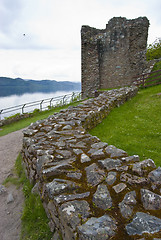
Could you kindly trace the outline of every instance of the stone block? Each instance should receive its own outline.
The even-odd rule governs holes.
[[[79,237],[79,239],[84,240],[90,240],[88,239],[96,240],[98,239],[105,240],[109,239],[114,236],[117,229],[116,222],[116,221],[109,216],[108,215],[104,215],[101,217],[97,218],[93,217],[89,219],[86,223],[81,226],[78,227]]]
[[[133,164],[133,166],[132,171],[136,173],[141,176],[143,176],[145,172],[149,171],[148,172],[156,168],[156,166],[153,160],[151,159],[146,159],[146,160]]]
[[[126,226],[126,230],[127,232],[130,236],[135,235],[142,235],[143,233],[147,233],[152,234],[160,231],[161,229],[161,219],[156,217],[149,214],[148,214],[141,212],[137,212],[134,217],[131,223],[127,224]]]
[[[93,201],[96,206],[105,210],[112,207],[112,199],[108,190],[107,186],[105,184],[102,184],[98,185],[97,189],[93,196]]]
[[[55,179],[51,182],[47,183],[45,188],[48,193],[48,194],[51,199],[56,195],[63,193],[64,193],[69,190],[73,190],[77,188],[78,188],[78,184],[77,186],[74,182],[68,180],[60,179]]]
[[[128,155],[124,150],[116,148],[116,147],[112,145],[108,145],[110,146],[107,146],[105,150],[106,152],[110,157],[111,158],[116,158],[127,157]]]
[[[101,182],[102,182],[102,181],[105,177],[105,172],[103,170],[99,169],[97,165],[94,163],[89,166],[85,168],[87,179],[87,183],[93,186],[95,186]]]
[[[122,163],[121,160],[117,159],[114,159],[108,158],[104,160],[98,160],[98,164],[103,168],[108,170],[109,171],[115,169],[117,168],[115,167],[121,166]]]
[[[149,191],[151,190],[143,189],[142,189],[140,190],[141,194],[141,200],[145,209],[148,210],[157,210],[161,209],[161,195],[156,194],[156,193]]]
[[[157,169],[150,172],[148,176],[149,180],[153,183],[151,184],[157,185],[161,185],[161,167],[158,167]]]
[[[136,205],[136,192],[134,191],[130,191],[132,192],[127,193],[124,197],[123,201],[119,203],[119,205],[120,211],[122,215],[124,218],[128,218],[132,215],[133,211],[133,206]]]

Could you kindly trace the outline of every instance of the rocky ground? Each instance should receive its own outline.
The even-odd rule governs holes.
[[[22,130],[21,130],[14,132],[2,137],[0,137],[0,239],[3,240],[19,240],[20,231],[21,227],[21,217],[23,201],[24,201],[23,196],[21,189],[16,189],[16,186],[12,185],[5,187],[2,184],[5,179],[12,174],[12,171],[17,157],[19,152],[21,151],[22,145],[22,136],[23,138]]]

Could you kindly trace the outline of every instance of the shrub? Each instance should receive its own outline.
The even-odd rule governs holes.
[[[152,71],[156,71],[161,69],[161,61],[157,62],[156,62],[152,70]]]
[[[40,111],[40,109],[36,109],[38,108],[34,109],[32,113],[35,114],[39,113]]]
[[[7,120],[8,119],[16,118],[20,116],[20,113],[17,113],[8,117],[3,118]]]
[[[153,43],[149,45],[147,51],[146,56],[148,61],[150,60],[157,59],[161,58],[161,38],[157,38],[159,39],[156,39]]]

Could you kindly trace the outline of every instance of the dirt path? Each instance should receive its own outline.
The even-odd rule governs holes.
[[[19,236],[21,227],[21,219],[22,207],[24,200],[23,195],[21,189],[16,189],[16,186],[12,185],[7,188],[4,188],[2,184],[3,182],[11,173],[15,163],[15,161],[22,147],[22,139],[23,137],[22,130],[20,130],[9,134],[5,136],[0,137],[0,239],[3,240],[19,240]]]

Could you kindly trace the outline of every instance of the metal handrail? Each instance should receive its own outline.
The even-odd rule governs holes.
[[[55,107],[59,105],[59,106],[62,105],[62,106],[68,104],[68,103],[73,102],[74,97],[78,97],[78,100],[81,100],[81,92],[72,92],[74,93],[59,96],[45,99],[38,100],[26,103],[21,104],[19,105],[6,108],[0,109],[0,121],[2,117],[2,114],[11,113],[17,111],[19,111],[20,114],[29,113],[26,111],[25,110],[30,107],[38,106],[38,108],[41,112],[44,109],[48,109],[48,107]],[[46,104],[49,103],[49,105],[48,106],[44,106],[44,104]],[[55,105],[54,103],[55,101]]]

